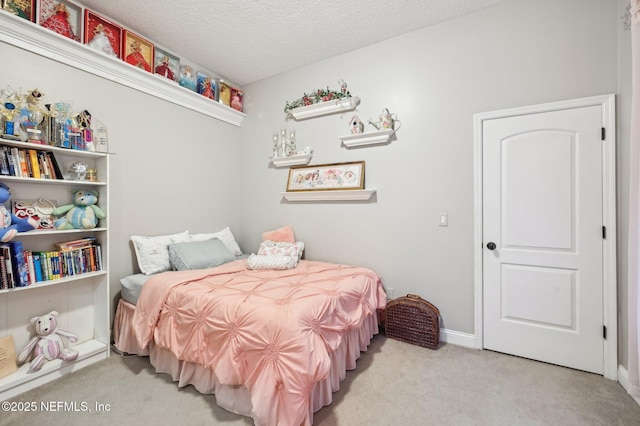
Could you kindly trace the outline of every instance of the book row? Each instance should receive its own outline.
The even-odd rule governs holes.
[[[102,261],[101,246],[92,238],[74,241],[72,245],[66,246],[66,243],[55,244],[59,250],[49,251],[33,251],[24,249],[21,241],[15,240],[0,244],[0,289],[4,290],[19,287],[25,287],[39,282],[52,280],[102,270]]]
[[[24,148],[19,148],[2,145],[0,148],[0,175],[8,176],[25,177],[40,179],[64,179],[62,173],[53,152]]]

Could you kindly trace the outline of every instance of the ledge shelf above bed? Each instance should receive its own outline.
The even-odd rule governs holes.
[[[281,194],[285,200],[292,202],[321,201],[366,201],[371,199],[376,192],[376,190],[370,189],[365,189],[361,190],[341,190],[319,191],[293,191],[281,192]]]
[[[390,142],[392,135],[395,133],[393,129],[384,129],[378,131],[340,136],[339,139],[346,148],[368,145],[381,144]]]
[[[296,121],[328,115],[354,110],[360,102],[360,98],[356,96],[355,97],[351,97],[332,100],[300,107],[288,111],[287,116],[293,117]]]

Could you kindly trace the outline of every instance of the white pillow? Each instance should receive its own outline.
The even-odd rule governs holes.
[[[150,237],[146,236],[132,236],[131,239],[134,245],[139,268],[142,273],[147,275],[170,270],[171,266],[169,257],[168,246],[172,244],[189,241],[190,237],[188,231],[185,231],[177,234]]]
[[[190,234],[190,241],[202,241],[211,239],[216,238],[223,242],[230,252],[235,256],[241,255],[242,252],[235,239],[234,236],[229,227],[222,230],[215,233]]]

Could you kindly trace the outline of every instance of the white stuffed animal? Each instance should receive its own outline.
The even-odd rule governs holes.
[[[50,361],[54,359],[59,358],[65,361],[74,361],[78,356],[78,351],[68,348],[67,340],[70,342],[77,342],[78,338],[74,333],[58,328],[57,323],[58,311],[52,311],[44,316],[34,317],[29,321],[34,325],[36,334],[18,356],[18,362],[23,363],[27,361],[33,352],[33,357],[28,372],[39,371],[46,361]]]

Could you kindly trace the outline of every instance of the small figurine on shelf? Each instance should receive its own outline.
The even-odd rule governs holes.
[[[364,124],[359,118],[357,115],[353,115],[351,119],[350,124],[351,133],[354,134],[359,134],[363,133],[364,129]]]
[[[42,144],[46,143],[41,127],[41,126],[49,112],[44,107],[40,105],[41,99],[44,95],[37,88],[30,91],[26,98],[26,108],[22,109],[21,122],[20,121],[21,129],[26,135],[28,142]]]
[[[13,139],[18,139],[19,133],[19,128],[15,124],[14,120],[16,120],[20,115],[19,113],[24,100],[22,95],[17,91],[9,87],[8,87],[0,92],[0,114],[2,115],[4,123],[2,127],[2,133],[3,137]]]

